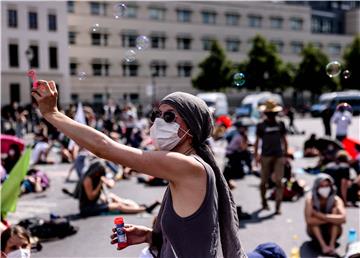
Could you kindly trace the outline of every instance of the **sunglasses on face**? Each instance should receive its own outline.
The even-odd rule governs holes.
[[[150,117],[150,121],[153,123],[154,122],[156,118],[162,118],[165,122],[170,123],[174,122],[176,119],[176,115],[174,111],[168,111],[162,112],[158,110],[154,110],[151,115]]]

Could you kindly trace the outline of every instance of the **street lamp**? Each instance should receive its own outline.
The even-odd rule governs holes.
[[[30,70],[32,68],[31,63],[32,59],[33,61],[34,55],[34,50],[33,52],[32,48],[28,47],[29,48],[25,51],[25,55],[28,61],[28,69]],[[29,76],[30,91],[30,95],[31,97],[32,84],[32,80]],[[31,99],[31,103],[34,103],[35,100],[32,96]]]

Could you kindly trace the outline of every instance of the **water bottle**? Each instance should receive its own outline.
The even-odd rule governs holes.
[[[118,248],[121,249],[127,246],[127,241],[126,234],[123,228],[124,228],[124,221],[123,217],[116,217],[114,220],[115,228],[116,226],[116,231],[118,242]]]
[[[349,228],[348,235],[348,244],[350,244],[357,241],[357,233],[355,228],[351,228],[350,230]]]

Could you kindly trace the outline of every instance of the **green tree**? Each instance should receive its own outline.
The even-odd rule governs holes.
[[[227,60],[226,56],[223,50],[215,40],[212,44],[209,56],[199,64],[201,70],[197,77],[192,80],[192,85],[196,88],[201,90],[210,91],[218,91],[227,87],[231,85],[233,72],[232,65],[231,61]]]
[[[292,79],[291,74],[288,70],[289,66],[283,63],[281,58],[277,51],[276,46],[268,42],[263,36],[257,35],[252,41],[253,46],[248,55],[249,60],[245,61],[242,65],[245,69],[246,82],[247,88],[251,89],[270,90],[274,91],[277,89],[283,89],[291,84]]]
[[[311,92],[313,96],[321,93],[326,90],[331,91],[336,90],[337,88],[336,78],[331,78],[327,75],[325,70],[326,66],[329,62],[328,57],[319,49],[314,47],[312,44],[308,44],[303,50],[301,54],[303,58],[298,67],[296,75],[293,84],[296,91],[302,91],[307,90]]]
[[[354,40],[350,46],[346,48],[343,59],[344,59],[343,73],[345,70],[348,70],[350,74],[350,77],[347,77],[342,74],[341,79],[340,78],[342,88],[345,89],[354,88],[359,87],[360,83],[360,73],[355,71],[358,71],[360,66],[360,34],[358,34],[354,39]]]

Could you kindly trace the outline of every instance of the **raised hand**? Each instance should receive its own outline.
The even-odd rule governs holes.
[[[32,96],[34,97],[38,104],[40,111],[44,117],[48,114],[54,113],[58,112],[57,105],[57,100],[58,94],[55,83],[54,81],[50,81],[41,80],[37,81],[37,87],[32,89]]]

